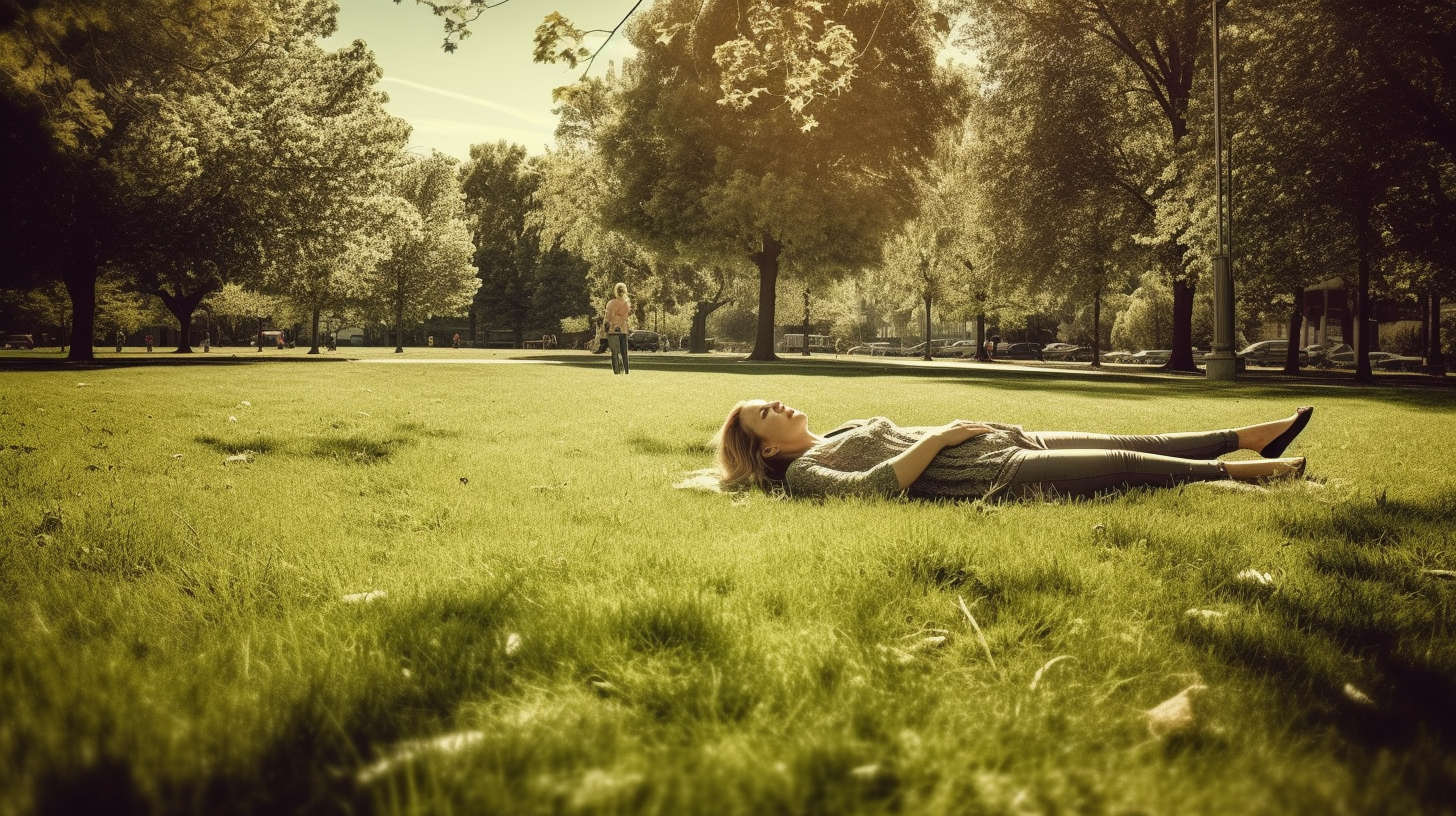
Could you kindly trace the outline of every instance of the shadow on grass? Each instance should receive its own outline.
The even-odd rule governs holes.
[[[308,452],[314,457],[348,463],[371,464],[389,459],[397,447],[413,441],[404,437],[378,437],[360,434],[341,437],[326,437],[313,440]]]
[[[1294,699],[1289,707],[1311,726],[1332,726],[1353,744],[1375,755],[1392,750],[1403,751],[1407,781],[1435,803],[1456,800],[1456,769],[1445,760],[1456,748],[1456,645],[1452,641],[1450,609],[1456,602],[1456,588],[1446,576],[1421,569],[1432,555],[1422,542],[1441,541],[1456,508],[1456,494],[1443,494],[1427,502],[1389,502],[1382,497],[1329,508],[1320,516],[1305,515],[1284,521],[1285,532],[1310,544],[1306,559],[1309,571],[1257,592],[1231,587],[1225,593],[1246,605],[1245,611],[1216,626],[1190,619],[1180,624],[1179,635],[1240,670],[1278,679],[1281,691]]]
[[[210,434],[204,434],[194,437],[194,441],[212,448],[218,452],[230,455],[235,455],[245,453],[254,453],[258,454],[280,452],[284,447],[283,443],[275,438],[261,435],[253,436],[246,439],[227,440]]]

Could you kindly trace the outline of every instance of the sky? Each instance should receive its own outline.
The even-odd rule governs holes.
[[[558,10],[580,29],[611,29],[632,6],[632,0],[513,0],[485,11],[472,26],[472,33],[452,55],[442,52],[443,22],[413,0],[340,0],[339,31],[322,45],[335,49],[358,39],[367,42],[384,72],[380,88],[389,95],[388,111],[412,124],[411,148],[427,154],[432,148],[461,159],[468,159],[469,145],[504,140],[524,145],[531,154],[541,153],[554,142],[555,117],[552,113],[551,89],[577,81],[584,69],[532,63],[533,32],[547,14]],[[592,76],[604,76],[608,60],[620,60],[633,51],[620,31],[592,69]]]

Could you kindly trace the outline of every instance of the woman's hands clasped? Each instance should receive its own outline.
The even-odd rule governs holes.
[[[960,420],[955,420],[936,431],[934,435],[946,447],[957,445],[969,439],[990,433],[997,429],[982,423]]]

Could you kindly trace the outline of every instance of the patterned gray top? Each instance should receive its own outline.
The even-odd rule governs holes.
[[[897,496],[903,493],[916,498],[987,498],[1014,477],[1017,463],[1016,451],[1044,449],[1043,445],[1016,425],[986,423],[997,430],[942,449],[907,491],[902,491],[889,460],[937,429],[932,427],[899,427],[885,417],[850,422],[831,432],[826,440],[810,449],[788,467],[785,480],[786,492],[797,497],[860,496]]]

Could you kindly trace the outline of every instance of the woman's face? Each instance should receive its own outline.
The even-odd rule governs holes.
[[[784,447],[786,443],[792,444],[802,439],[807,433],[808,415],[776,401],[751,400],[744,404],[740,412],[740,422],[744,428],[761,440],[765,447]]]

